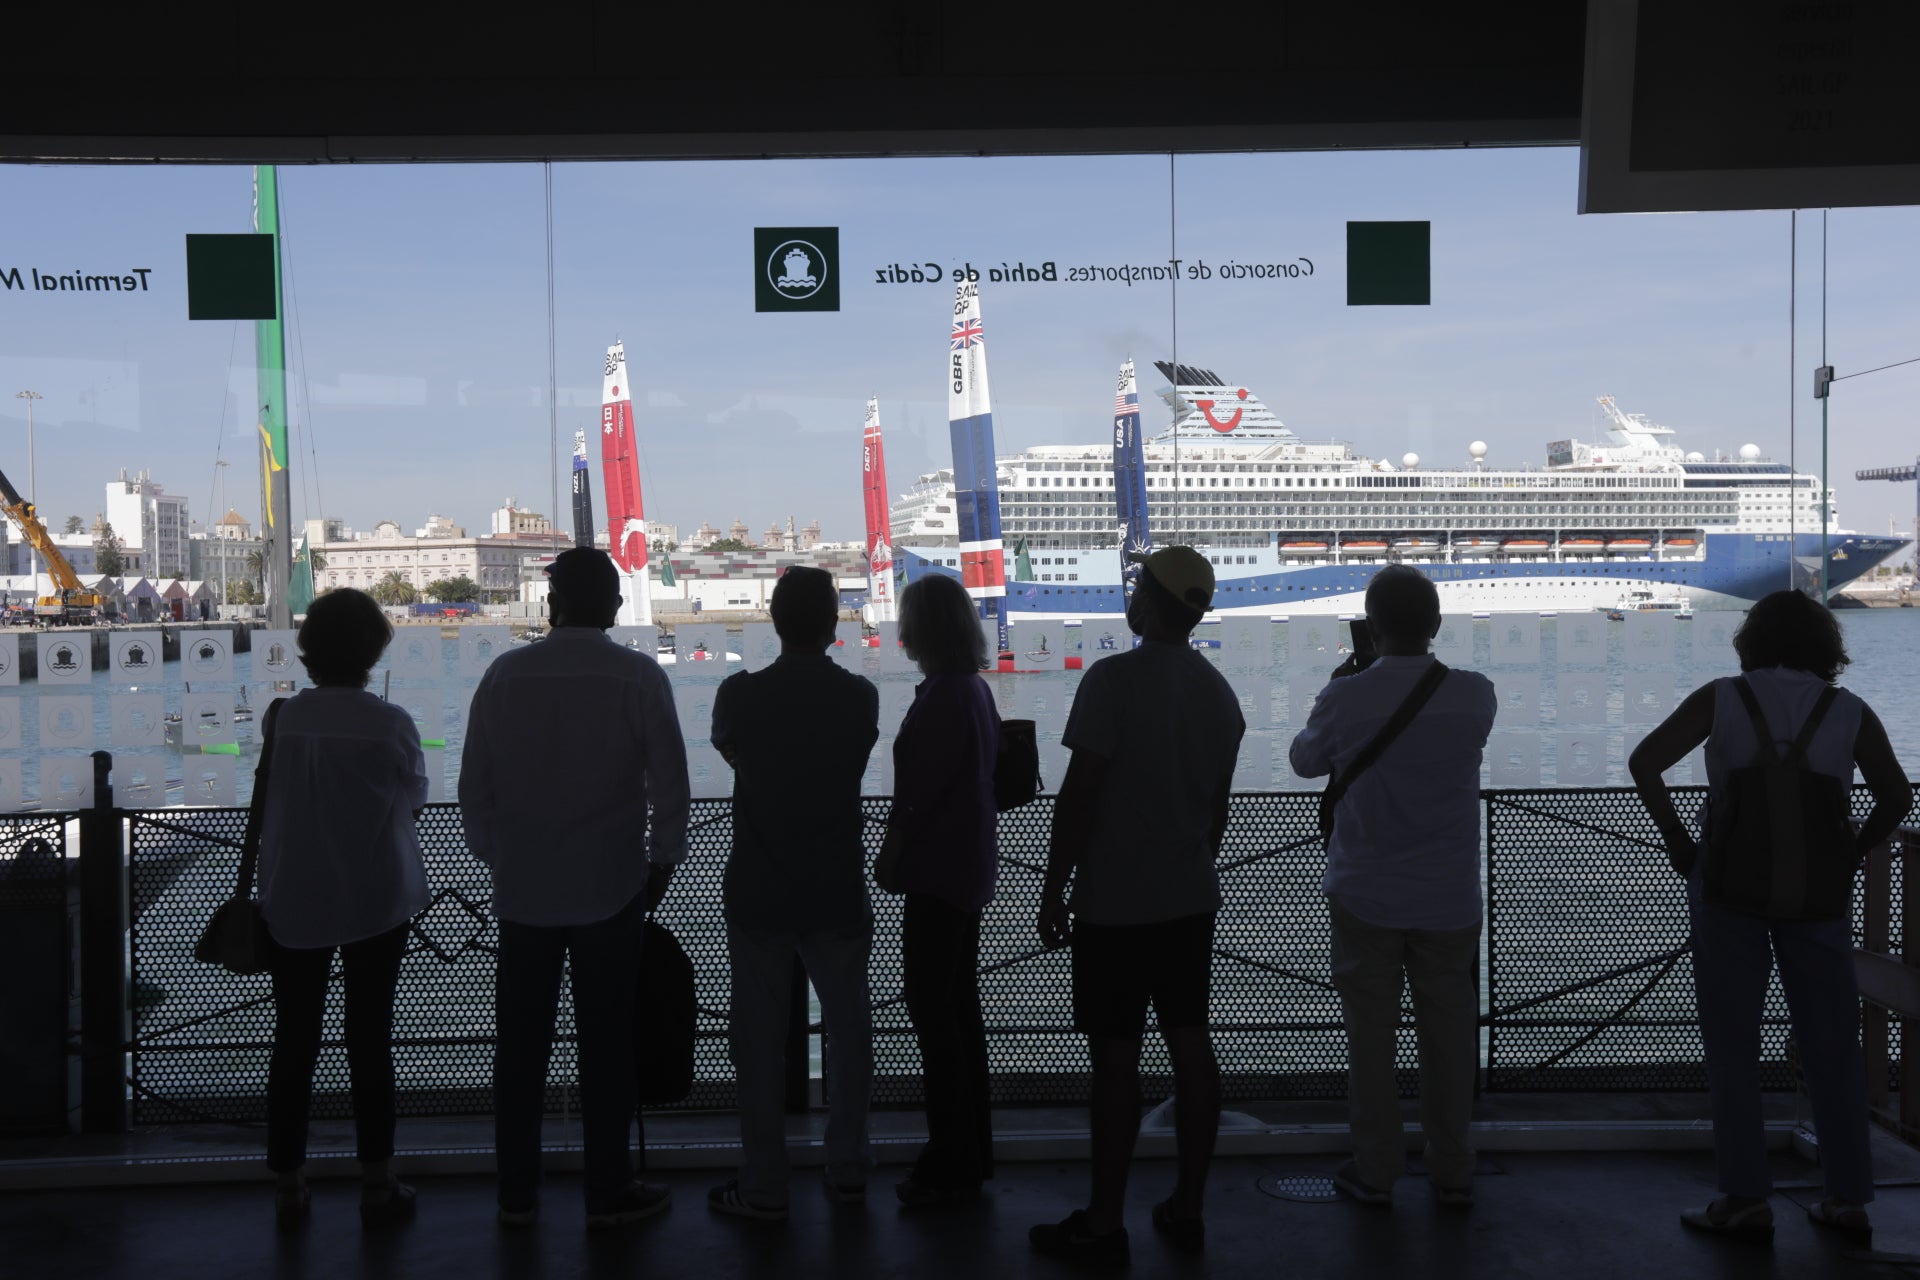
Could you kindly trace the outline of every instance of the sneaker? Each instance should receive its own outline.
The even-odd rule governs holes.
[[[1471,1208],[1474,1204],[1474,1191],[1471,1184],[1460,1186],[1451,1186],[1435,1183],[1433,1187],[1433,1193],[1438,1204],[1443,1207],[1461,1209]]]
[[[1203,1217],[1178,1215],[1173,1211],[1171,1199],[1155,1204],[1152,1211],[1152,1225],[1157,1232],[1167,1237],[1177,1251],[1189,1254],[1198,1254],[1204,1251],[1205,1226]]]
[[[895,1184],[896,1198],[906,1207],[935,1207],[970,1202],[979,1198],[982,1189],[978,1183],[949,1185],[927,1182],[910,1175]]]
[[[1392,1192],[1372,1186],[1361,1177],[1357,1162],[1349,1160],[1336,1169],[1331,1176],[1334,1187],[1342,1194],[1362,1204],[1377,1206],[1392,1206]]]
[[[836,1181],[830,1168],[823,1166],[822,1171],[823,1181],[830,1199],[837,1203],[845,1205],[865,1205],[867,1198],[867,1188],[864,1182],[857,1183]]]
[[[499,1226],[508,1229],[528,1229],[536,1223],[539,1208],[535,1205],[513,1210],[505,1206],[498,1206],[496,1212],[496,1220]]]
[[[1722,1196],[1702,1209],[1685,1211],[1680,1215],[1682,1224],[1690,1229],[1751,1243],[1771,1245],[1774,1235],[1774,1223],[1771,1207],[1765,1200],[1749,1201],[1737,1207],[1732,1196]]]
[[[601,1230],[614,1228],[656,1216],[666,1211],[671,1206],[671,1192],[667,1186],[635,1180],[631,1182],[609,1208],[599,1212],[589,1212],[586,1216],[587,1230]]]
[[[1852,1242],[1864,1247],[1871,1244],[1872,1224],[1864,1206],[1829,1198],[1817,1201],[1808,1206],[1807,1212],[1810,1220],[1818,1226],[1846,1237]]]
[[[1029,1230],[1030,1248],[1041,1255],[1090,1263],[1126,1264],[1130,1255],[1127,1232],[1124,1227],[1097,1234],[1088,1229],[1085,1210],[1076,1210],[1060,1223],[1036,1225]]]
[[[415,1187],[390,1178],[384,1187],[371,1190],[363,1189],[360,1210],[363,1227],[375,1229],[396,1225],[414,1217],[417,1207],[417,1193]]]
[[[786,1222],[789,1210],[784,1206],[769,1206],[755,1205],[746,1198],[737,1179],[732,1179],[711,1189],[707,1198],[709,1208],[713,1211],[738,1217],[767,1222]]]

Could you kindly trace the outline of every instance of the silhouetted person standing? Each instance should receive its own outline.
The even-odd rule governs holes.
[[[895,1194],[905,1205],[928,1208],[974,1198],[993,1171],[988,1059],[978,974],[982,913],[993,898],[997,871],[997,812],[992,784],[1000,724],[991,690],[979,674],[988,658],[979,610],[957,578],[928,576],[910,584],[900,597],[900,643],[924,674],[893,745],[895,779],[889,838],[904,843],[898,886],[905,896],[902,935],[903,987],[921,1055],[929,1140]]]
[[[1144,562],[1126,617],[1142,644],[1088,667],[1077,689],[1063,738],[1072,755],[1057,801],[1038,929],[1046,946],[1072,944],[1075,1027],[1088,1036],[1092,1070],[1092,1194],[1088,1206],[1058,1223],[1032,1227],[1029,1241],[1039,1253],[1098,1261],[1121,1261],[1129,1251],[1122,1210],[1129,1166],[1140,1123],[1139,1053],[1150,1003],[1174,1067],[1178,1176],[1172,1195],[1153,1209],[1153,1225],[1188,1252],[1202,1248],[1204,1190],[1219,1123],[1220,1088],[1209,1028],[1211,945],[1221,899],[1215,861],[1227,824],[1231,778],[1245,726],[1236,695],[1210,661],[1190,647],[1189,636],[1211,605],[1216,580],[1208,560],[1187,546],[1157,550]]]
[[[1447,670],[1428,651],[1442,621],[1437,589],[1418,569],[1395,565],[1376,573],[1365,595],[1367,622],[1379,657],[1359,671],[1350,660],[1318,696],[1307,724],[1290,745],[1291,767],[1302,777],[1332,776],[1330,787],[1340,789],[1323,885],[1331,911],[1331,975],[1341,1001],[1349,1048],[1349,1097],[1354,1156],[1333,1175],[1338,1190],[1366,1204],[1390,1205],[1393,1185],[1405,1168],[1405,1143],[1394,1063],[1404,984],[1412,989],[1420,1063],[1420,1110],[1430,1182],[1441,1204],[1471,1206],[1474,1156],[1468,1137],[1478,1062],[1478,964],[1481,923],[1479,792],[1481,760],[1497,708],[1494,687],[1479,673]]]
[[[285,1226],[306,1220],[311,1198],[303,1176],[313,1075],[321,1045],[330,969],[336,947],[340,953],[345,1002],[344,1025],[362,1188],[362,1221],[375,1226],[412,1214],[416,1193],[389,1171],[395,1136],[395,1082],[391,1048],[395,992],[411,921],[431,900],[414,819],[428,798],[428,777],[418,729],[407,712],[364,689],[393,632],[377,603],[360,591],[341,589],[316,597],[298,633],[302,661],[315,687],[284,701],[273,715],[272,762],[263,803],[259,876],[261,908],[275,947],[270,960],[276,1016],[268,1089],[268,1162],[279,1178],[276,1213]]]
[[[620,603],[618,573],[604,552],[579,547],[561,553],[548,568],[551,630],[541,643],[505,652],[488,667],[472,698],[458,792],[469,847],[493,871],[493,907],[499,922],[496,1009],[495,1101],[500,1223],[512,1227],[531,1225],[537,1211],[543,1101],[563,967],[570,969],[577,1034],[588,1228],[609,1227],[651,1216],[669,1206],[668,1188],[634,1180],[629,1144],[636,1101],[633,1025],[644,914],[663,896],[673,869],[685,857],[689,788],[685,751],[667,677],[652,658],[617,645],[606,635]]]
[[[1682,1224],[1699,1231],[1771,1242],[1774,1227],[1760,1090],[1761,1025],[1769,976],[1777,963],[1817,1132],[1825,1196],[1807,1208],[1814,1224],[1867,1244],[1872,1227],[1865,1205],[1873,1199],[1866,1072],[1860,1041],[1860,1008],[1847,894],[1861,859],[1890,835],[1913,805],[1912,790],[1879,718],[1859,697],[1834,685],[1849,661],[1838,621],[1824,605],[1797,591],[1781,590],[1755,603],[1733,640],[1743,675],[1711,682],[1695,691],[1635,749],[1628,763],[1636,785],[1663,837],[1672,867],[1687,880],[1696,997],[1711,1096],[1719,1197],[1701,1209],[1682,1212]],[[1819,870],[1833,896],[1822,912],[1782,895],[1781,911],[1760,910],[1791,873],[1776,876],[1769,849],[1746,848],[1744,836],[1804,815],[1802,794],[1756,795],[1736,787],[1735,776],[1772,756],[1793,760],[1831,783],[1832,845],[1819,850],[1819,863],[1797,868],[1809,883]],[[1708,867],[1712,846],[1698,846],[1677,812],[1661,775],[1704,741],[1709,795],[1700,826],[1710,841],[1719,823],[1744,837],[1724,866]],[[1856,766],[1873,794],[1873,809],[1850,838],[1844,823]],[[1764,812],[1745,816],[1739,807],[1757,800]],[[1725,897],[1756,900],[1732,906]]]
[[[866,1125],[873,1064],[868,964],[873,934],[864,855],[861,781],[878,734],[878,694],[871,682],[840,667],[825,652],[834,642],[840,600],[832,576],[820,568],[792,567],[776,583],[769,606],[782,654],[764,670],[732,674],[718,687],[710,740],[734,769],[733,840],[722,889],[732,983],[730,1046],[737,1077],[743,1160],[739,1176],[710,1191],[709,1206],[719,1212],[776,1222],[787,1217],[789,1171],[785,1130],[785,1057],[795,955],[800,956],[817,997],[832,1049],[827,1061],[830,1100],[825,1181],[839,1202],[862,1203],[871,1162]]]

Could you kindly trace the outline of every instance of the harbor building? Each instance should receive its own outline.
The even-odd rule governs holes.
[[[122,467],[118,478],[106,484],[104,519],[110,524],[124,551],[128,567],[147,577],[162,580],[186,576],[190,571],[190,528],[189,500],[185,496],[167,493],[144,468],[131,475]]]

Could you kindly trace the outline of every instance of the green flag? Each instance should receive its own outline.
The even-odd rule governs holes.
[[[288,592],[289,615],[296,617],[307,613],[315,594],[307,536],[303,533],[296,547]]]
[[[676,579],[671,562],[670,555],[663,555],[661,561],[660,580],[663,587],[672,587],[676,585]]]
[[[1015,555],[1015,580],[1025,582],[1034,581],[1034,576],[1026,538],[1021,538],[1016,544],[1014,551]]]

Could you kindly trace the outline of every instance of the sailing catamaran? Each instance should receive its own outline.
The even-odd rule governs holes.
[[[622,605],[617,620],[619,625],[649,626],[653,623],[647,567],[649,551],[645,532],[641,484],[631,396],[623,342],[617,341],[607,349],[603,384],[602,429],[602,459],[608,509],[609,553],[624,577]]]
[[[887,486],[882,438],[877,398],[870,398],[866,406],[863,446],[864,501],[869,585],[866,619],[871,625],[894,620],[897,616],[893,584],[893,558],[890,543],[890,492]]]
[[[994,622],[996,652],[1007,651],[1006,582],[1000,515],[999,481],[993,433],[987,365],[977,281],[963,281],[956,286],[949,354],[948,393],[960,578],[965,589],[978,603],[982,619]]]
[[[580,548],[592,548],[595,541],[590,474],[586,445],[586,434],[584,430],[575,430],[572,460],[571,486],[574,545]]]

